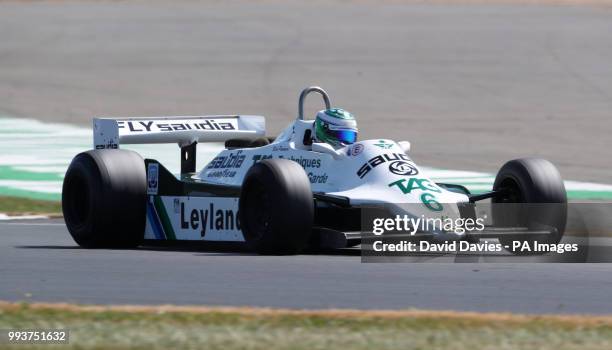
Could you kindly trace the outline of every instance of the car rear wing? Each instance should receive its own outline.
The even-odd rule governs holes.
[[[119,148],[119,144],[177,143],[181,147],[197,142],[223,142],[232,138],[253,139],[265,136],[265,119],[261,116],[237,116],[217,115],[213,116],[164,117],[136,118],[94,118],[93,124],[95,149]]]
[[[247,139],[254,139],[265,136],[265,118],[261,116],[245,115],[213,115],[211,116],[184,116],[162,117],[126,118],[93,118],[93,133],[94,149],[118,149],[120,144],[142,144],[165,143],[177,143],[181,149],[181,172],[195,172],[195,151],[197,142],[223,142],[234,138]]]

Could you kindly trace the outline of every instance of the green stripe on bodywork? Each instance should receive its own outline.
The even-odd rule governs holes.
[[[48,172],[35,172],[19,170],[14,167],[8,166],[0,166],[0,179],[15,180],[20,180],[43,181],[55,181],[64,179],[62,174]]]
[[[154,203],[156,210],[158,214],[165,233],[168,240],[176,240],[176,236],[173,227],[169,218],[163,202],[159,196],[154,196]]]

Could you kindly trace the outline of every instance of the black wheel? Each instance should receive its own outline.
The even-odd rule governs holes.
[[[143,239],[144,235],[146,212],[146,172],[143,159],[135,152],[124,150],[94,150],[78,154],[72,161],[64,178],[62,194],[62,206],[64,217],[68,230],[76,243],[85,248],[130,248],[138,246]]]
[[[269,159],[257,163],[250,168],[244,179],[239,204],[240,218],[242,230],[246,241],[253,249],[262,254],[294,254],[306,248],[310,239],[314,215],[314,202],[309,180],[301,166],[293,161],[282,159]]]
[[[523,158],[508,161],[499,171],[494,182],[493,190],[502,192],[504,194],[493,199],[493,225],[498,226],[520,226],[527,227],[531,230],[552,230],[551,234],[545,236],[539,235],[518,235],[499,238],[501,244],[510,248],[505,248],[515,254],[528,254],[533,253],[533,245],[530,250],[513,249],[513,241],[528,242],[531,246],[535,240],[540,243],[554,244],[559,243],[565,230],[567,215],[567,197],[563,181],[557,168],[549,161],[537,158]]]

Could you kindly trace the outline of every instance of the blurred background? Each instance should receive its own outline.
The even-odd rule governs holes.
[[[225,113],[258,114],[267,116],[269,135],[274,136],[296,116],[298,94],[304,86],[320,85],[330,93],[333,105],[353,112],[358,118],[361,139],[384,138],[412,141],[412,158],[419,164],[440,169],[469,170],[493,175],[507,159],[534,155],[554,161],[566,179],[591,183],[598,192],[612,190],[592,183],[612,183],[610,150],[612,126],[612,1],[439,1],[381,0],[279,1],[0,1],[0,115],[5,118],[0,131],[0,179],[6,187],[36,172],[60,177],[71,156],[91,143],[88,129],[93,116],[191,115]],[[321,106],[320,100],[308,100],[307,112],[312,116]],[[58,180],[39,175],[50,182],[57,199]],[[69,123],[74,127],[56,126],[52,123]],[[48,160],[61,154],[61,160]]]

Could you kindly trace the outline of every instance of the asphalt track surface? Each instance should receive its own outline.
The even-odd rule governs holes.
[[[87,250],[76,247],[61,221],[0,223],[0,300],[110,304],[156,304],[248,306],[298,308],[421,309],[518,312],[523,313],[571,313],[612,314],[612,296],[611,264],[536,264],[528,263],[506,264],[417,263],[381,264],[361,263],[357,251],[339,251],[334,253],[291,256],[260,256],[238,251],[209,251],[200,249],[146,248],[131,250]]]
[[[0,114],[90,125],[93,115],[126,116],[234,113],[267,115],[272,136],[296,116],[297,97],[301,88],[315,83],[329,90],[333,103],[357,114],[362,138],[409,139],[413,145],[412,157],[420,164],[446,169],[496,172],[504,161],[521,156],[541,156],[556,163],[565,179],[612,183],[612,174],[609,170],[612,123],[612,6],[590,6],[463,4],[456,0],[425,4],[419,1],[375,0],[298,2],[281,0],[240,1],[98,1],[0,2]],[[309,100],[307,112],[312,115],[321,102]]]

